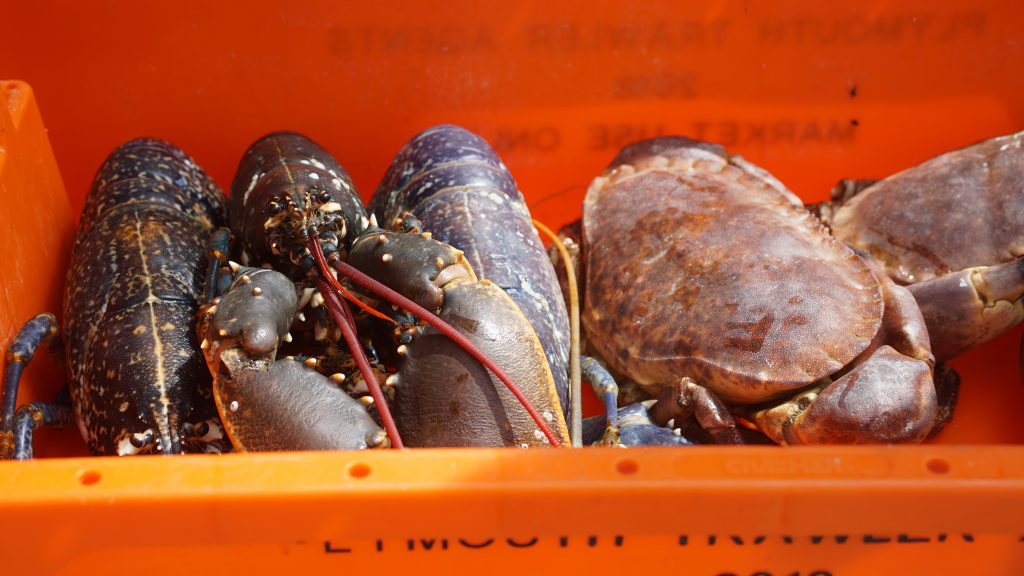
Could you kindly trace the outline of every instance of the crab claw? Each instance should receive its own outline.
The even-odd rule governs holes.
[[[933,377],[934,362],[923,317],[910,292],[876,271],[883,294],[885,309],[882,326],[872,343],[852,364],[852,368],[833,381],[806,391],[786,402],[754,413],[754,420],[764,433],[780,444],[877,443],[920,442],[928,436],[936,422],[939,409]]]
[[[908,286],[920,306],[931,336],[931,342],[936,358],[941,361],[952,358],[1003,333],[1024,320],[1024,256],[1015,260],[990,266],[970,268]]]
[[[755,419],[760,429],[780,444],[871,443],[890,443],[919,442],[925,439],[931,430],[936,416],[937,406],[931,371],[926,363],[903,355],[889,346],[882,346],[871,357],[831,384],[802,394],[781,405],[755,413]]]

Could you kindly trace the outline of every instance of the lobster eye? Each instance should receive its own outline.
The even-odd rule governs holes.
[[[275,201],[270,203],[269,208],[271,214],[277,214],[281,212],[282,208],[281,204]]]
[[[318,197],[321,202],[326,202],[324,203],[331,201],[332,197],[330,193],[325,190],[320,192],[319,197]]]

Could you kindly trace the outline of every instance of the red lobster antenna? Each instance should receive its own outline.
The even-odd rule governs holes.
[[[429,324],[461,347],[481,364],[493,373],[503,383],[529,414],[552,446],[557,447],[561,445],[557,437],[519,387],[507,373],[463,335],[437,316],[416,303],[339,259],[333,262],[334,269],[380,299],[387,301],[408,311]],[[314,238],[310,238],[308,244],[322,272],[321,276],[331,282],[331,287],[336,289],[341,286],[329,271],[328,265],[318,241]]]
[[[381,420],[394,448],[399,449],[404,447],[395,422],[378,381],[370,365],[367,357],[356,336],[354,319],[346,303],[340,299],[334,288],[325,278],[334,278],[329,272],[321,275],[317,280],[318,289],[324,297],[325,304],[341,330],[346,343],[350,349],[377,407]],[[314,242],[318,262],[324,259],[318,242]]]

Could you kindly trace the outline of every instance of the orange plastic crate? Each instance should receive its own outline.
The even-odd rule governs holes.
[[[821,200],[841,177],[882,177],[952,148],[1024,128],[1024,15],[1017,2],[849,2],[832,5],[753,1],[645,4],[587,2],[417,5],[388,8],[337,6],[325,0],[301,4],[202,5],[68,4],[57,9],[25,2],[6,7],[0,25],[0,76],[29,82],[0,82],[0,273],[0,334],[3,345],[34,312],[58,309],[75,219],[96,167],[119,142],[147,134],[182,145],[225,188],[245,147],[264,132],[284,128],[305,132],[336,154],[368,197],[399,146],[424,127],[443,122],[460,123],[492,141],[519,182],[536,217],[555,227],[576,218],[585,188],[624,143],[669,132],[718,141],[774,173],[807,201]],[[309,453],[130,459],[88,458],[75,430],[39,433],[34,463],[0,463],[0,561],[5,573],[136,573],[414,570],[419,573],[483,570],[493,573],[676,568],[694,574],[1020,573],[1024,567],[1024,427],[1016,425],[1024,394],[1019,370],[1020,328],[952,363],[964,378],[955,419],[934,443],[915,447],[726,448],[548,451],[492,450],[427,450],[398,453]],[[50,398],[59,386],[59,374],[42,352],[28,371],[21,400]]]

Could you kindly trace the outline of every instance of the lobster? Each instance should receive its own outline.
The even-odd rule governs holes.
[[[367,213],[348,175],[330,155],[311,140],[295,133],[272,133],[255,142],[244,155],[234,179],[230,203],[230,229],[242,246],[242,262],[265,264],[296,281],[303,300],[315,288],[308,300],[327,310],[350,351],[378,411],[390,445],[403,448],[402,437],[409,437],[409,445],[560,445],[568,436],[543,352],[526,318],[510,323],[508,319],[523,315],[507,295],[489,281],[479,281],[461,251],[413,230],[382,230]],[[413,314],[428,325],[407,325],[401,331],[409,342],[396,348],[403,361],[387,383],[395,392],[399,418],[393,418],[375,372],[356,333],[356,319],[342,295],[367,312],[395,321],[351,295],[336,276],[354,284],[372,297]],[[425,388],[411,384],[421,374],[432,371],[449,374],[440,404],[437,394],[405,393]],[[260,415],[230,411],[232,401],[224,397],[217,403],[229,429],[240,429],[231,421]],[[508,361],[532,348],[534,361],[509,363],[511,376],[477,347]],[[207,328],[205,346],[212,348],[230,334]],[[292,336],[284,327],[267,341],[280,346]],[[521,392],[514,380],[538,383]],[[507,389],[496,386],[487,371],[506,384]],[[455,321],[456,329],[437,316]]]
[[[528,208],[513,178],[489,144],[474,133],[454,125],[439,125],[426,130],[412,138],[396,156],[368,204],[369,210],[384,222],[403,227],[428,229],[434,238],[462,250],[467,261],[480,276],[494,282],[509,295],[529,321],[539,339],[552,374],[564,416],[568,418],[570,411],[569,378],[569,318],[559,290],[558,279],[531,220]],[[401,217],[406,212],[415,217],[416,224]]]
[[[63,302],[64,336],[61,340],[54,315],[46,313],[34,317],[21,329],[7,352],[0,455],[20,459],[32,458],[32,430],[41,426],[67,426],[76,422],[93,455],[127,455],[148,453],[221,452],[228,449],[212,398],[211,379],[200,357],[193,323],[201,294],[204,255],[210,233],[225,222],[225,196],[187,154],[169,143],[153,139],[135,139],[114,150],[100,168],[87,196],[72,253]],[[66,366],[67,386],[52,403],[28,403],[14,411],[21,372],[39,346],[45,343]]]

